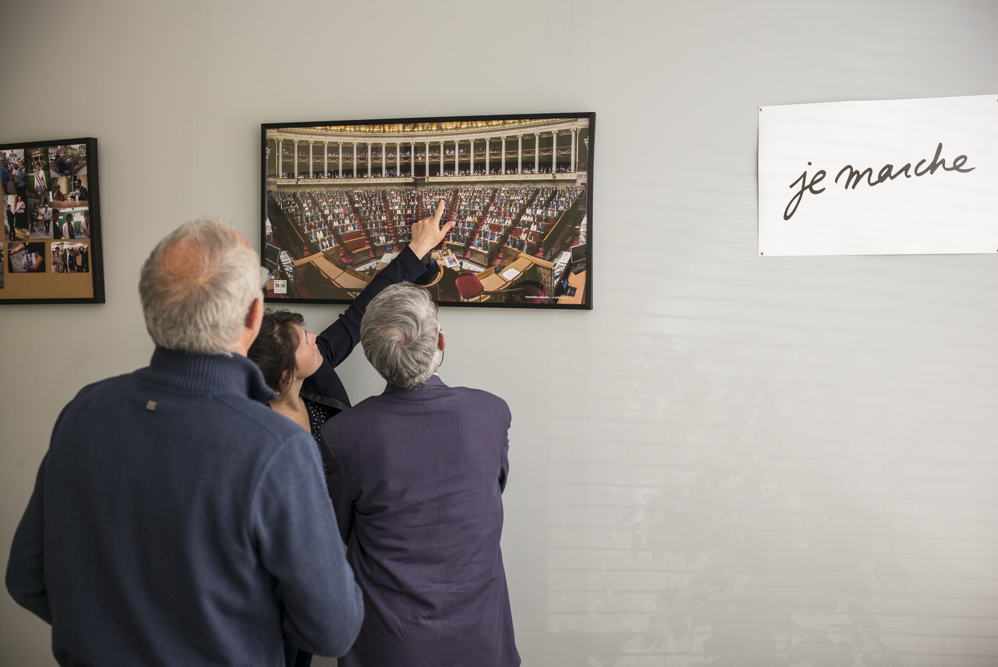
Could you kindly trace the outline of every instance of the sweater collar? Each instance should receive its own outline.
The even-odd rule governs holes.
[[[156,373],[158,380],[176,389],[184,391],[233,392],[243,394],[256,401],[267,403],[276,399],[277,395],[265,382],[261,372],[255,364],[244,356],[234,353],[201,354],[163,348],[157,346],[150,362],[150,370]]]

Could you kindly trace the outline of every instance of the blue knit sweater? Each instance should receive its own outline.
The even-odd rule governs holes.
[[[239,355],[198,355],[157,348],[149,367],[86,387],[60,414],[32,496],[12,543],[6,584],[15,601],[52,624],[53,653],[62,665],[283,665],[281,627],[296,645],[320,655],[339,655],[349,650],[363,619],[362,597],[344,557],[335,520],[321,476],[319,456],[309,433],[264,405],[274,397],[255,365]]]

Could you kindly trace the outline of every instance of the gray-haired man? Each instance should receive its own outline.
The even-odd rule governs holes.
[[[508,469],[507,454],[510,413],[504,400],[481,390],[446,386],[436,374],[446,342],[434,306],[424,289],[403,283],[386,288],[368,304],[361,326],[361,341],[369,361],[389,384],[383,394],[368,399],[328,421],[321,433],[327,446],[330,487],[341,533],[364,596],[366,612],[361,632],[351,650],[340,661],[341,667],[364,665],[474,665],[478,667],[505,667],[519,665],[500,546],[503,519],[502,496]]]
[[[61,665],[283,665],[282,629],[294,643],[316,654],[335,655],[348,650],[363,617],[362,596],[344,559],[312,436],[265,404],[276,397],[245,353],[258,332],[262,315],[259,259],[242,237],[221,221],[204,219],[181,226],[158,245],[144,265],[139,286],[147,327],[157,346],[149,367],[84,388],[59,416],[29,504],[15,536],[7,570],[7,588],[16,601],[52,625],[53,653]]]

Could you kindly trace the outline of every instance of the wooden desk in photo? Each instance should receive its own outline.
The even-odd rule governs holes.
[[[575,287],[577,292],[572,296],[563,295],[558,298],[558,304],[582,304],[585,294],[587,270],[574,274],[570,273],[568,280],[568,287]]]
[[[327,278],[338,287],[349,290],[362,290],[370,282],[370,278],[363,280],[368,277],[343,269],[335,265],[322,254],[318,254],[294,261],[294,266],[299,267],[305,264],[312,264]]]
[[[513,281],[517,278],[530,266],[531,262],[529,256],[521,255],[508,265],[500,266],[500,272],[497,274],[494,269],[488,269],[477,274],[478,277],[486,292],[497,291],[504,289]],[[515,274],[510,272],[515,271]]]
[[[509,288],[526,272],[534,265],[546,269],[553,269],[554,263],[520,252],[514,259],[506,261],[500,266],[498,275],[494,268],[483,271],[476,274],[483,286],[485,293],[502,291]],[[492,297],[486,294],[486,300]]]

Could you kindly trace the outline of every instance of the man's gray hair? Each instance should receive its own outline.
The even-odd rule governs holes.
[[[366,356],[377,372],[391,385],[405,389],[410,389],[425,382],[439,366],[440,357],[437,344],[440,331],[436,310],[425,289],[405,282],[387,287],[368,304],[361,326],[361,342]]]
[[[147,328],[154,342],[160,347],[197,353],[220,353],[228,351],[239,342],[248,313],[254,300],[261,297],[259,258],[228,221],[218,218],[202,218],[183,224],[159,242],[143,266],[140,277],[139,290]]]

